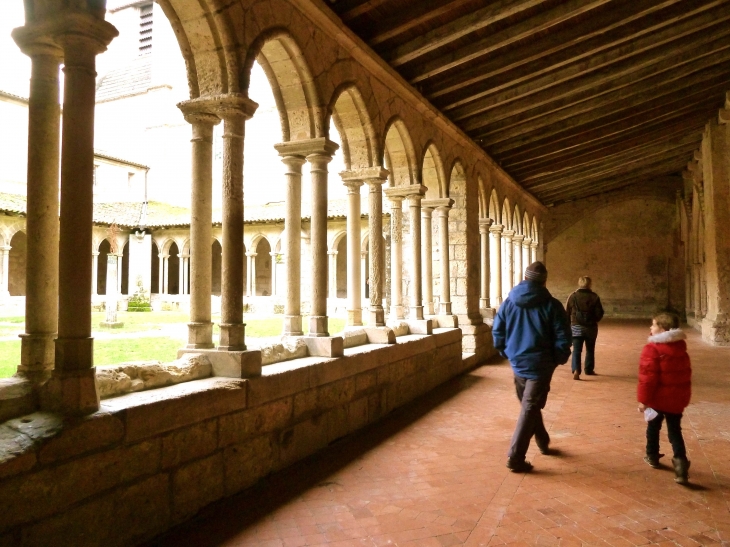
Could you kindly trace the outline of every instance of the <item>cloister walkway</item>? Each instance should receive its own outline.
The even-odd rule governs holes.
[[[536,466],[532,475],[512,474],[505,467],[505,454],[519,408],[513,392],[510,367],[506,362],[492,363],[454,380],[381,421],[285,471],[267,479],[238,497],[226,499],[153,544],[164,546],[289,546],[312,545],[344,546],[559,545],[730,545],[730,349],[706,346],[695,332],[687,329],[694,368],[694,394],[683,424],[691,462],[691,488],[675,485],[669,465],[657,471],[643,463],[644,422],[635,405],[636,361],[649,330],[645,322],[611,322],[602,325],[597,346],[597,376],[574,382],[567,366],[558,368],[544,417],[559,456],[542,456],[532,444],[528,457]],[[670,460],[670,448],[663,431],[662,447]]]

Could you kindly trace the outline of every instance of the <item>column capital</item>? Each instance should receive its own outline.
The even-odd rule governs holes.
[[[490,218],[482,218],[480,219],[479,220],[479,225],[480,227],[484,226],[488,229],[493,225],[494,221]]]
[[[343,181],[347,185],[350,181],[354,182],[356,181],[360,183],[375,179],[381,179],[384,183],[390,173],[390,172],[377,165],[376,167],[370,167],[358,169],[342,171],[340,175]]]
[[[402,198],[409,198],[414,197],[420,201],[424,198],[427,188],[422,185],[408,185],[404,186],[390,187],[383,190],[389,199],[399,196]]]
[[[205,98],[198,98],[181,102],[176,105],[181,111],[185,120],[191,124],[199,124],[213,126],[220,123],[220,118],[209,109]]]
[[[245,253],[247,257],[256,257],[258,253],[254,252],[249,252]]]
[[[62,62],[64,53],[62,47],[55,41],[54,37],[48,28],[48,24],[30,23],[22,27],[18,27],[11,32],[12,37],[20,49],[22,53],[30,57],[41,56],[41,55],[48,56],[55,58],[59,64]]]
[[[513,230],[506,229],[502,231],[503,238],[504,237],[511,240],[514,235],[515,235],[515,231]]]
[[[444,208],[449,209],[454,205],[454,200],[449,198],[433,198],[429,199],[423,199],[421,203],[421,207],[426,207],[434,209],[439,209]]]
[[[110,23],[87,12],[76,12],[65,11],[48,17],[47,19],[27,24],[12,31],[11,35],[23,52],[30,56],[37,54],[56,55],[72,42],[82,43],[85,51],[94,55],[101,53],[106,50],[107,45],[119,34],[118,30]]]
[[[361,258],[363,259],[367,257],[368,255],[368,251],[361,251]]]
[[[338,255],[338,251],[334,250],[330,250],[326,253],[331,256],[334,256]]]
[[[362,181],[357,179],[347,180],[343,176],[343,185],[348,189],[347,194],[355,194],[359,195],[360,189],[363,185]],[[341,172],[340,175],[342,176],[345,172]]]
[[[523,247],[528,248],[529,248],[530,245],[532,240],[530,237],[525,237],[523,241]]]
[[[538,242],[534,241],[530,243],[530,246],[531,248],[536,249],[538,246]]]
[[[504,227],[503,225],[494,223],[489,228],[489,232],[499,235],[501,235],[503,231]]]
[[[297,156],[303,158],[311,156],[325,156],[332,157],[339,146],[325,137],[284,142],[273,145],[281,157],[290,156]]]
[[[520,243],[524,240],[525,236],[521,234],[514,234],[512,238],[514,242],[519,243]]]
[[[92,256],[94,257],[98,257],[100,254],[100,252],[98,251],[92,251]],[[0,248],[0,249],[4,249],[5,248]]]

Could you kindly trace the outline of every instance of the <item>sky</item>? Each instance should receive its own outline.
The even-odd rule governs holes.
[[[10,35],[12,29],[24,25],[24,17],[23,2],[19,0],[1,0],[3,5],[2,17],[0,17],[0,90],[8,92],[18,96],[27,97],[28,93],[31,65],[29,58],[21,52]]]

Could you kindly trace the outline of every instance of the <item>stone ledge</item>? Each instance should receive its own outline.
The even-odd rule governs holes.
[[[12,377],[10,378],[0,379],[0,423],[12,418],[33,412],[38,406],[37,398],[33,391],[32,383],[24,378],[20,377]]]

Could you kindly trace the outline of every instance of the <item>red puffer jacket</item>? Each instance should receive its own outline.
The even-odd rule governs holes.
[[[648,337],[649,342],[643,349],[640,360],[637,396],[638,401],[651,408],[667,413],[680,414],[690,402],[691,394],[691,365],[689,356],[686,349],[686,335],[679,329],[674,329]]]

